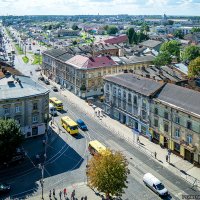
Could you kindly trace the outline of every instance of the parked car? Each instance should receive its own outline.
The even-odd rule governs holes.
[[[84,131],[87,131],[88,129],[84,122],[82,121],[84,120],[79,119],[76,121],[80,129]]]
[[[37,78],[39,79],[38,80],[44,81],[44,77],[42,76]]]
[[[40,69],[39,67],[35,69],[36,73],[38,71],[41,71],[41,67]]]
[[[55,86],[53,86],[52,89],[54,92],[58,92],[58,88]]]
[[[46,85],[50,85],[50,84],[49,80],[45,79],[44,82]]]
[[[2,183],[0,183],[0,194],[4,194],[10,192],[11,187],[10,186],[10,185]]]
[[[160,180],[159,180],[154,176],[150,173],[146,173],[143,177],[143,181],[146,186],[147,186],[160,196],[166,196],[168,195],[168,191],[165,187],[161,182]]]

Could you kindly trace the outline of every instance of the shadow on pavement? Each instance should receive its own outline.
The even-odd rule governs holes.
[[[80,133],[79,134],[72,136],[77,139],[81,139],[85,137]]]
[[[62,114],[64,114],[68,112],[65,110],[59,110],[61,111],[57,111]]]
[[[39,136],[35,138],[31,138],[26,140],[23,145],[24,148],[27,153],[27,157],[24,162],[14,167],[14,166],[8,168],[3,171],[0,170],[0,182],[5,180],[11,186],[11,190],[10,195],[12,198],[24,199],[30,196],[40,188],[40,183],[42,171],[41,168],[39,170],[39,164],[44,164],[44,178],[61,174],[65,172],[74,170],[80,167],[84,159],[84,158],[79,155],[74,149],[61,138],[51,128],[51,134],[48,134],[48,141],[46,147],[46,161],[44,154],[45,150],[45,146],[43,143],[44,136]],[[40,155],[39,159],[36,158],[36,154]]]

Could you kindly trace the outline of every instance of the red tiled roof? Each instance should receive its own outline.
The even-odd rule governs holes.
[[[117,44],[127,42],[128,40],[128,39],[127,35],[120,35],[122,36],[115,37],[108,39],[104,40],[105,43],[113,44]]]
[[[75,67],[89,69],[94,68],[98,68],[102,67],[109,66],[117,65],[117,63],[112,60],[109,56],[105,56],[89,58],[84,56],[78,55],[75,56],[67,61],[66,63],[71,65]]]

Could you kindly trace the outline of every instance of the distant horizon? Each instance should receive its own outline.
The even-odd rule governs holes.
[[[170,16],[200,16],[200,0],[41,0],[4,0],[0,0],[0,16],[15,15],[15,16],[48,15],[85,15],[103,15],[121,15],[115,13],[119,13],[131,15],[146,15],[147,12],[149,16],[150,15],[163,15],[164,13]]]

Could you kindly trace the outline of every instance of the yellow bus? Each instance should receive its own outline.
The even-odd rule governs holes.
[[[96,140],[91,141],[89,142],[88,149],[92,155],[97,154],[101,154],[103,150],[104,152],[106,149],[106,147],[98,141]]]
[[[67,116],[63,116],[65,117],[61,117],[61,123],[64,129],[72,135],[77,134],[79,133],[78,128],[78,124],[72,120],[72,119]]]
[[[63,110],[63,103],[55,97],[51,97],[50,99],[49,97],[49,103],[53,104],[57,111],[58,110]]]

